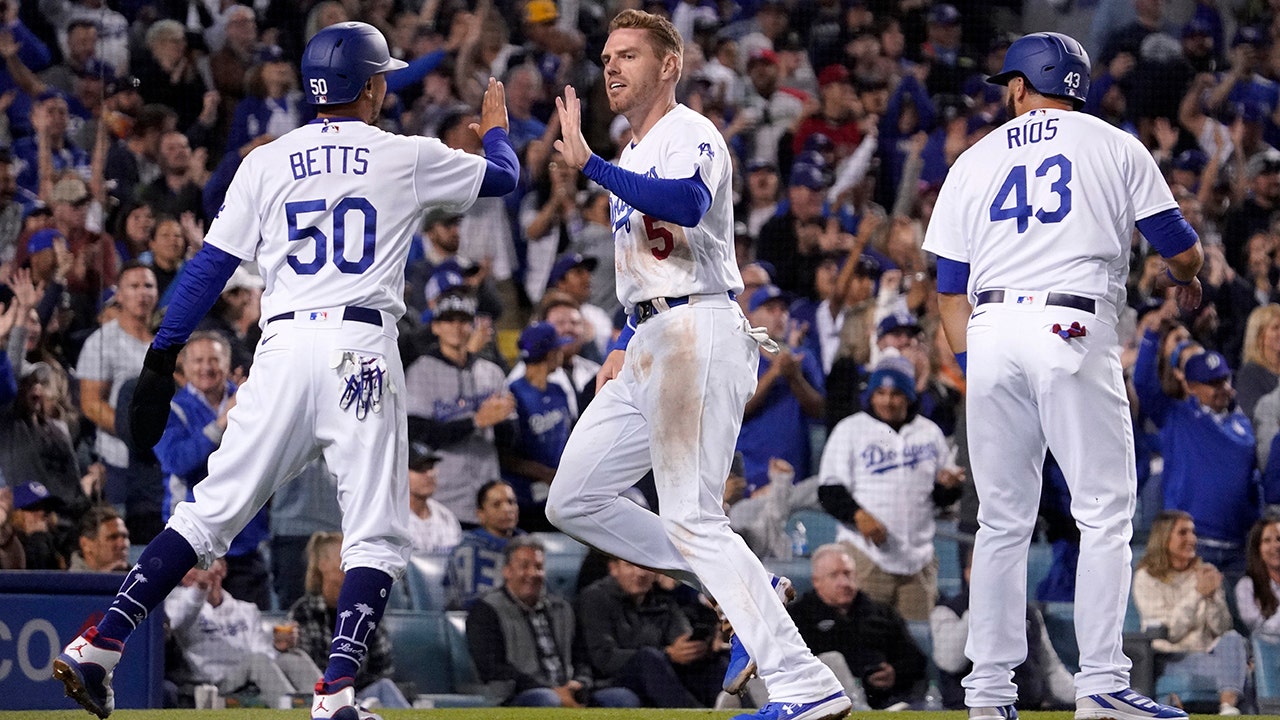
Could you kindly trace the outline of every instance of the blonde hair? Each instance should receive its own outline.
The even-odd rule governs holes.
[[[1245,332],[1242,359],[1244,363],[1252,362],[1268,369],[1272,369],[1274,361],[1270,364],[1264,356],[1264,350],[1262,346],[1262,336],[1266,328],[1272,323],[1280,320],[1280,305],[1273,303],[1255,308],[1248,317]],[[1275,360],[1280,361],[1280,357]]]
[[[341,546],[343,539],[342,533],[330,531],[318,531],[311,536],[306,546],[307,566],[305,581],[305,591],[310,594],[320,594],[323,589],[323,576],[320,569],[320,562],[323,555],[331,545]]]
[[[1139,569],[1145,569],[1154,579],[1165,582],[1174,571],[1168,549],[1169,541],[1179,521],[1184,520],[1195,522],[1190,514],[1180,510],[1164,510],[1157,515],[1151,527],[1145,552],[1138,565]],[[1198,560],[1192,562],[1194,566]]]
[[[627,9],[620,12],[611,22],[609,28],[610,32],[620,29],[637,29],[646,30],[656,55],[660,60],[669,54],[676,56],[679,69],[683,67],[683,40],[671,21],[662,16],[634,9]]]

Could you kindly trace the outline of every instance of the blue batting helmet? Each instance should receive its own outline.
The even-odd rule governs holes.
[[[329,105],[346,103],[355,100],[366,83],[373,75],[406,67],[407,63],[391,57],[386,40],[376,28],[363,22],[343,22],[321,29],[307,44],[301,62],[303,91],[308,102],[314,105]]]
[[[1091,65],[1086,51],[1075,39],[1063,34],[1051,32],[1040,32],[1026,35],[1013,42],[1007,49],[1003,65],[999,73],[988,78],[987,82],[1005,86],[1013,77],[1022,76],[1038,93],[1072,101],[1078,110],[1085,103],[1090,84]]]

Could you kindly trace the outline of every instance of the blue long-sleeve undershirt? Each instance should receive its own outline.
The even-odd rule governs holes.
[[[172,300],[151,346],[158,350],[164,350],[185,343],[196,326],[205,316],[240,263],[240,259],[224,251],[206,243],[192,260],[187,263],[182,274],[176,282],[178,286],[172,294]]]
[[[520,170],[518,158],[507,131],[496,127],[486,132],[482,140],[486,155],[486,170],[478,193],[480,197],[500,197],[514,191],[518,183]]]
[[[1136,227],[1163,258],[1170,258],[1192,247],[1198,240],[1197,234],[1177,208],[1172,208],[1136,221]]]
[[[592,154],[583,169],[584,174],[611,192],[630,206],[648,216],[685,227],[695,227],[711,206],[711,194],[697,169],[690,178],[682,179],[653,178],[620,168]]]

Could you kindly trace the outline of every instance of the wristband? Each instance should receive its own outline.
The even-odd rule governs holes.
[[[1170,268],[1166,268],[1166,275],[1175,285],[1183,287],[1190,285],[1195,279],[1183,281],[1174,276]]]

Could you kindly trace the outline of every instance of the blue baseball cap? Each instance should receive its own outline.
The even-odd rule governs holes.
[[[754,312],[766,303],[772,301],[777,300],[789,305],[793,299],[792,295],[773,284],[769,284],[760,287],[753,292],[750,298],[749,303],[748,312]]]
[[[43,250],[52,248],[55,240],[65,238],[58,230],[51,228],[46,228],[33,233],[29,238],[27,244],[27,251],[28,255],[33,255]]]
[[[1215,351],[1207,351],[1190,357],[1186,363],[1184,374],[1188,382],[1192,382],[1205,384],[1214,383],[1231,376],[1231,371],[1224,356]]]
[[[902,330],[915,334],[920,331],[920,327],[917,318],[912,314],[908,312],[897,312],[882,319],[879,323],[877,329],[877,338],[891,332]]]
[[[928,14],[928,22],[936,24],[951,25],[958,24],[961,19],[961,15],[957,8],[953,5],[948,3],[941,3],[934,6]]]
[[[574,342],[574,338],[567,336],[560,336],[552,324],[545,322],[539,322],[529,326],[522,331],[517,343],[520,359],[529,362],[536,362],[543,359],[554,350]]]
[[[830,185],[825,172],[820,168],[810,164],[796,163],[792,169],[789,180],[789,186],[802,186],[814,191],[825,191]]]
[[[886,388],[903,393],[909,402],[914,402],[917,398],[915,387],[914,368],[912,363],[899,355],[884,357],[876,366],[869,378],[867,386],[861,398],[864,406],[869,406],[871,396],[877,389]]]
[[[1269,40],[1266,34],[1261,29],[1251,26],[1241,26],[1234,35],[1230,46],[1234,48],[1240,45],[1250,45],[1256,47],[1264,47],[1269,44]]]
[[[429,302],[433,301],[445,293],[458,288],[465,286],[464,274],[459,265],[451,260],[447,260],[437,267],[427,282],[424,288],[425,299]]]
[[[1193,148],[1184,151],[1174,158],[1172,165],[1174,169],[1190,171],[1197,173],[1201,172],[1207,164],[1208,160],[1208,155],[1201,150]]]
[[[550,273],[547,286],[549,288],[555,287],[569,271],[577,267],[583,267],[590,273],[598,267],[599,262],[597,258],[584,256],[580,253],[566,253],[557,259]]]
[[[282,48],[278,45],[271,44],[259,46],[254,55],[254,64],[262,64],[270,62],[289,62]]]
[[[16,486],[13,490],[13,508],[24,510],[57,510],[63,506],[63,502],[51,493],[41,482],[33,481]]]

